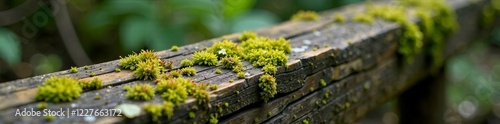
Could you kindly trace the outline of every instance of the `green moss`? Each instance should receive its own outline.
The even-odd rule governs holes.
[[[339,13],[335,13],[333,17],[334,22],[342,23],[345,22],[346,18],[343,14]]]
[[[306,119],[305,118],[302,122],[304,123],[302,124],[309,124],[309,121]]]
[[[365,23],[369,24],[373,24],[374,21],[372,16],[367,14],[359,13],[360,14],[356,14],[353,18],[354,21],[357,22]]]
[[[191,111],[190,113],[189,111],[189,118],[194,119],[196,116],[195,112]]]
[[[330,96],[331,95],[327,92],[324,93],[324,98],[328,99]]]
[[[89,76],[92,77],[96,76],[96,75],[93,71],[91,72],[90,72]]]
[[[181,76],[181,70],[174,70],[169,73],[173,76],[171,77],[175,77],[176,78]]]
[[[243,48],[243,52],[245,52],[246,53],[256,49],[269,50],[274,50],[281,51],[285,53],[290,53],[291,51],[290,41],[283,38],[273,39],[271,39],[267,37],[257,37],[259,38],[250,39],[241,43],[241,47]]]
[[[48,121],[54,121],[55,119],[55,117],[53,116],[47,115],[46,117],[45,115],[45,120]]]
[[[242,66],[242,63],[240,59],[238,58],[240,57],[225,57],[220,60],[220,64],[222,65],[222,68],[227,69],[233,69],[237,66]]]
[[[277,73],[277,69],[276,66],[268,64],[269,65],[264,66],[262,69],[263,72],[271,75],[275,75]]]
[[[119,68],[115,68],[116,73],[117,72],[121,72],[121,69]]]
[[[237,57],[242,55],[242,48],[241,48],[236,44],[233,41],[229,40],[224,40],[221,42],[216,42],[209,48],[207,50],[208,53],[211,53],[217,56],[218,59],[220,59],[224,57]]]
[[[350,103],[348,102],[346,102],[344,106],[347,108],[351,107],[350,106]]]
[[[93,80],[89,81],[84,81],[82,80],[78,82],[80,86],[81,86],[83,90],[94,90],[99,89],[101,88],[103,83],[102,82],[99,78],[94,78]]]
[[[82,91],[82,89],[75,78],[65,77],[50,77],[44,81],[42,85],[38,86],[36,96],[35,94],[35,99],[38,100],[42,101],[58,103],[59,102],[69,102],[79,97]]]
[[[236,67],[235,65],[232,71],[237,73],[245,71],[244,70],[244,69],[243,65],[237,65]]]
[[[172,69],[173,67],[173,62],[171,61],[169,61],[164,64],[166,64],[165,67],[167,69]]]
[[[94,98],[94,100],[100,100],[101,96],[99,95],[95,95]]]
[[[238,72],[237,74],[237,78],[242,79],[246,78],[245,77],[245,76],[244,72]]]
[[[176,51],[180,50],[179,49],[179,47],[174,45],[175,46],[172,46],[170,50],[175,52]]]
[[[259,83],[258,85],[261,90],[260,94],[262,97],[262,99],[266,102],[271,98],[273,98],[276,93],[277,95],[277,91],[276,84],[277,86],[276,80],[273,76],[268,74],[263,74],[259,79]]]
[[[232,79],[230,79],[229,82],[230,83],[234,82],[234,80]]]
[[[215,72],[217,74],[221,74],[223,72],[219,69],[216,69]]]
[[[183,60],[182,60],[180,64],[182,68],[183,67],[189,67],[193,66],[193,62],[191,60],[185,59]]]
[[[133,53],[124,58],[123,57],[119,57],[121,58],[119,61],[119,66],[123,68],[133,70],[137,69],[137,67],[140,62],[145,62],[143,61],[150,60],[152,61],[157,59],[159,64],[161,60],[159,60],[157,55],[151,50],[141,50],[141,51],[139,54]]]
[[[322,87],[325,87],[327,85],[325,81],[323,80],[325,79],[320,79],[320,82],[319,82]]]
[[[166,100],[171,102],[178,106],[185,101],[188,97],[188,93],[186,87],[177,85],[178,86],[174,88],[170,88],[165,92],[163,92],[161,96]]]
[[[297,119],[297,115],[294,114],[293,117],[293,119]]]
[[[217,65],[217,56],[215,54],[205,51],[198,51],[200,52],[195,52],[192,57],[194,64],[198,65],[213,66]]]
[[[89,68],[89,66],[85,65],[84,68],[86,70],[90,69]]]
[[[128,90],[127,91],[126,97],[129,99],[136,100],[151,100],[155,96],[153,87],[149,84],[135,84],[130,87],[124,89]]]
[[[77,67],[71,67],[70,72],[73,73],[77,73],[78,72]]]
[[[327,104],[326,100],[322,100],[322,104],[325,105]]]
[[[189,67],[181,69],[181,71],[182,75],[189,76],[195,76],[196,74],[196,69],[192,67]]]
[[[166,101],[161,105],[154,104],[150,104],[152,103],[147,104],[143,107],[146,112],[151,115],[153,121],[156,122],[161,117],[167,117],[169,119],[173,116],[174,108],[174,104],[170,102]]]
[[[149,59],[151,60],[141,61],[137,64],[137,69],[133,71],[133,74],[136,79],[151,80],[152,80],[159,76],[161,72],[164,68],[163,67],[160,63],[160,60],[158,59]]]
[[[255,118],[254,119],[254,124],[258,124],[260,121],[261,120],[257,117]]]
[[[320,105],[319,101],[315,101],[315,104],[318,108]]]
[[[212,124],[217,124],[218,122],[218,115],[216,114],[211,114],[210,117],[209,123]]]
[[[228,104],[230,103],[226,102],[224,103],[225,107],[228,107],[230,105]]]
[[[235,92],[238,96],[240,92],[237,90]]]
[[[272,112],[270,110],[267,114],[268,117],[271,117],[272,116]]]
[[[239,36],[239,40],[240,42],[245,41],[249,39],[257,38],[258,36],[255,32],[249,31],[244,31],[240,37]]]
[[[146,112],[151,115],[152,119],[154,122],[158,121],[158,117],[159,119],[163,114],[162,106],[160,105],[153,104],[149,103],[150,104],[147,104],[143,107]]]
[[[209,90],[213,90],[211,91],[217,90],[218,86],[217,84],[210,84],[209,88],[211,89]]]
[[[48,105],[46,104],[48,103],[43,102],[39,102],[41,103],[37,104],[37,108],[40,110],[46,109]]]
[[[291,17],[291,20],[296,21],[314,21],[319,20],[320,17],[319,16],[315,11],[307,11],[301,10],[299,11]]]
[[[309,91],[310,89],[310,92],[313,92],[315,90],[314,87],[310,87]]]
[[[283,66],[287,64],[288,58],[283,51],[271,50],[254,49],[249,52],[248,53],[246,60],[252,63],[252,65],[258,67],[262,67],[266,65]]]

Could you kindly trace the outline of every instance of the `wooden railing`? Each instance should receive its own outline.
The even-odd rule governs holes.
[[[276,75],[277,89],[277,94],[265,104],[259,94],[258,79],[263,73],[260,68],[253,67],[249,62],[243,62],[246,75],[245,79],[237,79],[236,73],[224,69],[220,75],[213,72],[218,68],[214,66],[194,66],[197,71],[197,75],[190,78],[198,82],[204,82],[212,84],[218,84],[218,89],[210,92],[210,102],[211,108],[194,110],[196,100],[191,98],[175,109],[171,119],[162,118],[159,122],[164,123],[208,123],[211,113],[218,113],[218,123],[353,123],[375,108],[387,101],[403,94],[400,100],[402,122],[441,123],[442,116],[428,116],[428,113],[440,114],[444,97],[444,81],[439,81],[441,73],[439,69],[444,65],[432,66],[431,59],[428,55],[428,49],[427,45],[408,63],[402,62],[397,50],[403,27],[398,24],[377,19],[373,24],[364,24],[350,20],[355,14],[364,12],[365,4],[355,4],[338,9],[321,12],[319,21],[289,21],[270,28],[255,31],[260,35],[274,38],[283,37],[290,40],[292,48],[305,48],[305,51],[293,51],[289,56],[287,67],[279,67]],[[78,99],[64,103],[48,103],[48,109],[74,109],[78,108],[87,109],[111,109],[122,103],[129,103],[141,106],[147,103],[162,103],[162,99],[159,95],[151,101],[135,101],[127,99],[125,95],[124,86],[139,83],[148,83],[155,85],[152,81],[135,79],[131,71],[125,70],[116,73],[114,68],[119,68],[117,60],[108,62],[92,65],[87,69],[80,67],[78,73],[72,73],[68,70],[7,82],[0,83],[0,122],[5,123],[38,123],[46,121],[44,117],[32,117],[14,116],[17,110],[36,108],[40,101],[34,100],[38,85],[51,76],[69,76],[81,79],[98,78],[102,80],[104,88],[96,90],[84,91]],[[456,13],[459,27],[456,33],[449,37],[444,46],[442,56],[444,60],[455,54],[489,31],[479,27],[482,8],[490,2],[486,0],[479,0],[475,3],[468,0],[449,0],[449,4]],[[160,59],[173,62],[173,68],[166,71],[180,68],[180,61],[187,58],[191,58],[193,52],[198,51],[210,46],[215,42],[224,39],[236,40],[241,34],[233,34],[181,47],[177,52],[166,50],[156,52]],[[54,123],[72,123],[76,122],[87,123],[145,123],[152,122],[150,116],[143,111],[140,116],[130,119],[123,117],[80,117],[72,116],[55,118]],[[347,21],[343,23],[336,23],[332,18],[333,13],[341,13],[347,16]],[[189,118],[189,112],[195,112],[195,118]],[[327,83],[324,87],[320,83],[321,78]],[[432,109],[421,110],[423,105]],[[94,77],[88,76],[91,72],[96,73]],[[410,21],[420,22],[416,17]],[[94,99],[96,95],[100,96],[99,100]],[[228,80],[235,80],[231,84]],[[413,102],[416,98],[420,102]]]

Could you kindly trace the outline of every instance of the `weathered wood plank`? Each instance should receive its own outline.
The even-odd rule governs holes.
[[[265,105],[259,95],[258,79],[262,73],[259,68],[255,68],[248,63],[244,61],[246,79],[237,79],[236,74],[228,70],[223,70],[223,74],[214,74],[215,67],[194,66],[198,71],[198,76],[189,77],[199,82],[219,84],[219,89],[211,92],[211,109],[195,111],[197,115],[195,119],[189,119],[188,114],[196,104],[194,99],[190,98],[183,104],[175,109],[175,113],[171,120],[164,119],[160,122],[181,123],[188,123],[192,122],[205,123],[209,120],[209,114],[218,111],[218,106],[228,103],[229,107],[223,107],[218,119],[223,123],[253,123],[257,117],[259,122],[270,123],[299,123],[306,119],[312,123],[323,123],[328,122],[351,123],[362,116],[367,112],[403,91],[428,74],[428,64],[424,52],[417,56],[412,64],[401,66],[395,56],[398,38],[401,32],[401,27],[396,24],[378,20],[372,25],[356,23],[349,21],[342,24],[332,23],[331,15],[335,12],[343,13],[350,17],[364,8],[364,4],[357,4],[337,10],[322,12],[320,21],[310,22],[287,22],[271,28],[257,31],[261,36],[280,37],[290,38],[292,48],[307,47],[305,51],[290,53],[288,67],[279,67],[276,77],[278,84],[278,94]],[[154,100],[148,101],[133,101],[125,98],[124,86],[136,83],[148,83],[156,85],[150,81],[135,80],[130,71],[113,72],[119,61],[112,61],[104,63],[93,65],[87,70],[82,67],[78,68],[79,72],[74,74],[64,71],[8,82],[0,83],[0,122],[13,123],[17,122],[28,123],[34,123],[43,121],[43,117],[13,117],[15,110],[22,108],[36,108],[38,102],[33,99],[37,86],[46,78],[52,76],[70,76],[82,79],[90,79],[88,73],[93,72],[103,81],[106,88],[84,92],[80,98],[68,103],[53,104],[49,102],[49,108],[89,108],[100,109],[113,108],[120,103],[133,103],[141,106],[146,103],[161,103],[162,99],[158,94]],[[477,18],[481,4],[472,4],[465,0],[455,0],[450,2],[457,12],[461,29],[447,44],[445,55],[449,56],[454,54],[460,48],[465,46],[479,35],[480,31],[477,27],[478,22],[469,18]],[[186,58],[190,58],[191,54],[225,38],[236,40],[239,34],[234,34],[181,47],[177,53],[167,50],[156,52],[162,60],[175,62],[173,69],[178,69],[180,61]],[[152,120],[143,112],[142,116],[132,119],[125,119],[121,117],[91,117],[97,120],[90,122],[103,123],[146,123]],[[53,123],[64,123],[87,122],[84,117],[57,118]],[[319,79],[324,79],[328,84],[324,87],[320,86]],[[94,95],[101,95],[101,100],[94,100]],[[329,97],[325,99],[324,93],[332,93]],[[315,105],[318,100],[320,105]],[[326,104],[321,103],[324,99]],[[228,82],[234,80],[233,84]]]

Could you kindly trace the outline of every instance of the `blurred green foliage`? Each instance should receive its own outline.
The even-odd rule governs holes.
[[[20,43],[19,39],[16,34],[15,34],[8,29],[0,27],[0,59],[5,61],[9,66],[12,66],[20,62],[21,57],[20,48]]]

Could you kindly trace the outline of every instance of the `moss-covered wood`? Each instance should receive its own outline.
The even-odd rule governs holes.
[[[277,93],[265,103],[260,94],[259,79],[264,73],[260,68],[256,68],[246,61],[242,61],[245,75],[245,79],[238,79],[237,74],[228,69],[221,69],[221,74],[213,73],[221,67],[211,66],[193,66],[197,71],[195,76],[187,77],[197,82],[203,82],[218,85],[216,89],[210,91],[210,109],[200,109],[195,99],[190,97],[178,107],[174,107],[174,114],[169,118],[158,118],[160,122],[182,123],[195,122],[208,123],[211,118],[218,117],[218,123],[264,122],[269,123],[300,123],[306,120],[310,123],[332,122],[351,123],[362,117],[369,111],[388,100],[395,97],[421,79],[430,75],[430,59],[426,54],[426,46],[421,50],[409,64],[401,64],[400,59],[397,55],[398,39],[401,35],[402,27],[397,24],[377,19],[371,24],[358,23],[348,19],[360,12],[363,12],[364,4],[356,4],[335,10],[331,10],[320,13],[320,20],[303,22],[299,21],[289,21],[269,28],[256,31],[258,35],[274,38],[283,37],[291,41],[292,51],[288,56],[286,67],[279,66],[275,76],[277,84]],[[163,100],[159,94],[149,101],[134,101],[126,98],[127,91],[123,90],[124,86],[140,83],[147,83],[156,86],[153,81],[135,79],[132,71],[128,70],[115,71],[118,67],[118,60],[88,66],[90,68],[79,67],[77,73],[67,70],[20,80],[0,83],[0,121],[7,123],[14,123],[19,122],[34,123],[46,121],[44,117],[14,117],[15,109],[30,108],[36,108],[40,101],[35,100],[36,87],[52,76],[69,76],[83,79],[100,78],[104,84],[101,89],[84,91],[79,98],[71,102],[59,103],[47,103],[47,108],[51,109],[66,108],[82,108],[105,109],[113,108],[122,103],[130,103],[142,106],[149,103],[162,104]],[[460,30],[446,42],[443,57],[448,57],[465,47],[485,32],[478,27],[479,12],[487,0],[481,0],[476,3],[472,3],[467,0],[454,0],[449,2],[457,14]],[[173,66],[166,71],[180,69],[182,60],[191,59],[194,52],[210,46],[214,43],[226,39],[238,40],[239,34],[233,34],[193,44],[179,47],[177,51],[165,50],[157,52],[158,57],[167,63],[172,62]],[[142,111],[141,116],[131,119],[125,119],[125,117],[97,117],[95,122],[108,123],[141,123],[152,122],[151,116]],[[69,118],[56,118],[52,121],[56,123],[77,122],[85,122],[84,117],[71,117]],[[344,23],[336,23],[332,17],[336,12],[344,15],[348,18]],[[320,80],[325,80],[326,86],[321,85]],[[88,77],[91,72],[95,73],[95,77]],[[416,17],[410,21],[419,21]],[[100,99],[95,99],[96,95],[100,95]]]

